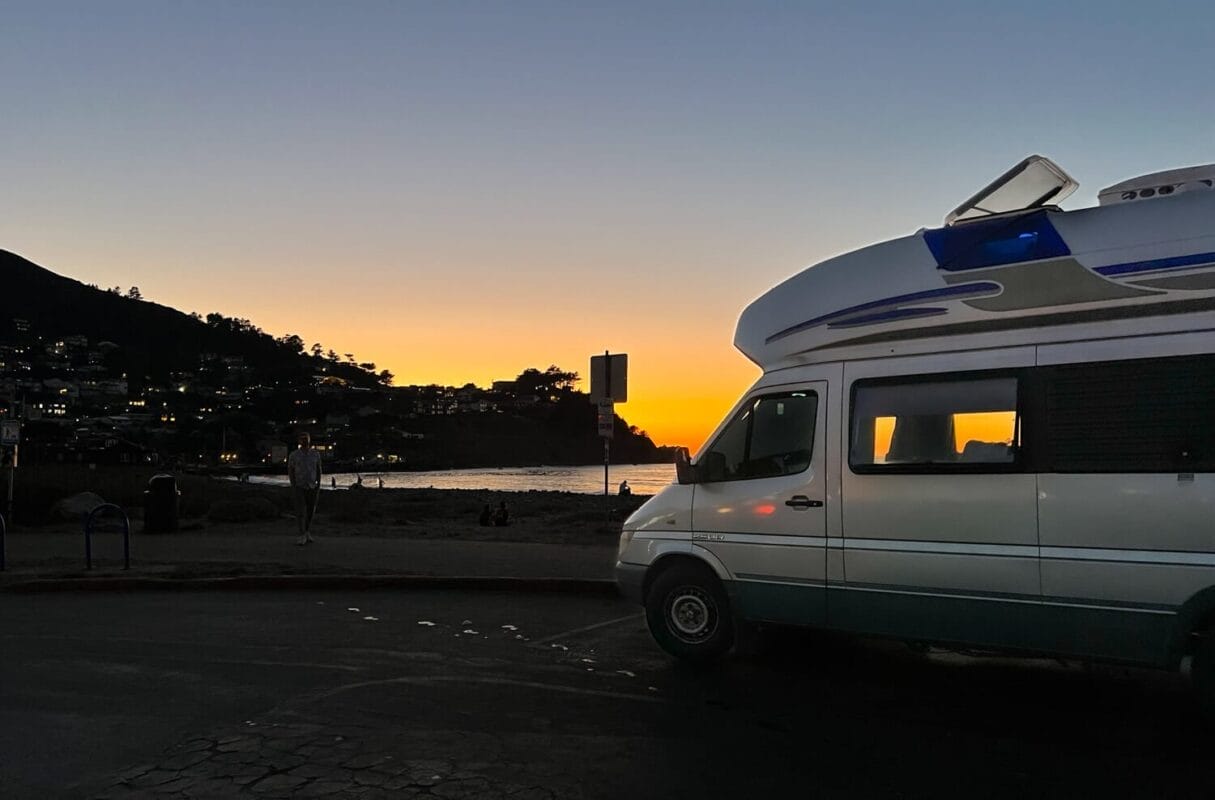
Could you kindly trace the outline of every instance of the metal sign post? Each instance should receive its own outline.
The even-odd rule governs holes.
[[[18,452],[20,437],[21,425],[20,421],[7,420],[0,423],[0,452],[3,452],[8,468],[5,516],[7,520],[11,520],[13,516],[13,503],[15,470],[18,464]],[[0,569],[4,569],[3,539],[0,539]],[[5,533],[0,529],[0,537]],[[7,451],[11,447],[11,454]]]
[[[604,492],[606,496],[609,492],[609,480],[610,442],[614,434],[614,403],[611,399],[598,400],[598,433],[603,438],[604,446]]]
[[[615,420],[614,403],[627,401],[627,354],[611,354],[606,350],[603,356],[592,356],[590,367],[591,381],[590,400],[598,405],[598,433],[604,440],[604,492],[606,498],[609,494],[610,441],[614,434]]]
[[[6,515],[10,518],[12,518],[13,511],[14,479],[18,461],[18,445],[12,445],[11,456],[9,460],[8,467],[7,495],[6,502]]]

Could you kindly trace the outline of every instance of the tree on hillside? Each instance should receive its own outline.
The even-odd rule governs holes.
[[[298,354],[303,352],[305,347],[303,339],[297,335],[293,334],[287,334],[275,340],[285,348],[294,354]]]
[[[580,379],[578,373],[564,371],[555,365],[551,365],[543,372],[532,367],[521,372],[516,379],[516,392],[521,395],[534,394],[544,398],[548,398],[572,391],[575,385]]]
[[[128,291],[127,296],[129,299],[138,300],[142,300],[142,294],[137,286],[132,286]]]

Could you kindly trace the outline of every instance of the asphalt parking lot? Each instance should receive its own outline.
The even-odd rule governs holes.
[[[1192,711],[1183,681],[1171,675],[939,652],[915,653],[899,644],[784,631],[764,637],[758,651],[704,671],[675,665],[651,643],[639,610],[611,597],[417,591],[64,594],[0,597],[0,783],[5,797],[479,797],[560,798],[778,796],[869,797],[1206,797],[1215,781],[1210,728]]]

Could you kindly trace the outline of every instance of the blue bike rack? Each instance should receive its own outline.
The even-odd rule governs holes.
[[[114,504],[103,504],[96,507],[85,516],[84,529],[86,569],[92,569],[92,550],[91,537],[94,532],[116,532],[121,531],[123,535],[124,563],[123,570],[129,570],[130,562],[130,524],[129,519],[121,507]]]

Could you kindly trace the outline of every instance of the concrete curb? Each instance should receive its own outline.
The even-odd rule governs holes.
[[[362,591],[380,589],[415,590],[453,590],[615,595],[617,590],[615,581],[608,579],[573,578],[531,578],[496,576],[358,575],[284,575],[193,578],[109,577],[55,578],[19,581],[0,586],[0,593],[17,593],[175,591],[345,590]]]

